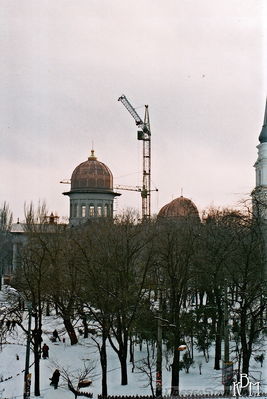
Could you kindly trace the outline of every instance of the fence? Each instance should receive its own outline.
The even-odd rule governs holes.
[[[189,395],[169,396],[165,395],[158,398],[156,399],[197,399],[216,398],[227,398],[229,399],[234,397],[231,395],[226,395],[218,393],[216,394],[195,394]],[[157,398],[150,395],[143,396],[141,395],[133,395],[129,396],[123,395],[119,395],[103,397],[102,395],[98,395],[98,399],[153,399]],[[257,396],[258,397],[267,398],[267,393],[260,392]]]

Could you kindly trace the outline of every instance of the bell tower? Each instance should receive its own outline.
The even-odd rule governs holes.
[[[259,138],[260,143],[257,147],[258,151],[258,157],[256,163],[254,164],[256,175],[256,184],[255,188],[252,193],[253,204],[254,214],[261,215],[267,222],[267,98],[266,101],[265,112],[263,126]]]
[[[263,277],[267,282],[267,98],[266,100],[265,112],[263,126],[259,138],[260,143],[257,147],[258,151],[258,157],[256,162],[254,166],[256,173],[256,186],[252,193],[253,214],[258,220],[260,228],[262,233],[264,245],[264,272]]]

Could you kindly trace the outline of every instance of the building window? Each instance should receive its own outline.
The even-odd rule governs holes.
[[[89,215],[90,217],[94,217],[95,215],[94,205],[90,204],[89,209]]]
[[[86,216],[86,205],[82,205],[81,208],[81,216],[84,217]]]
[[[74,204],[74,217],[78,217],[78,204]]]
[[[104,216],[107,217],[108,215],[108,206],[109,205],[105,204],[104,209]]]
[[[99,204],[97,207],[97,216],[101,217],[102,215],[102,208]]]

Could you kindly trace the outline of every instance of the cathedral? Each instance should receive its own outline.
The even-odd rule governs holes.
[[[70,204],[69,211],[69,226],[74,227],[100,217],[113,217],[113,203],[115,197],[121,195],[115,192],[113,186],[113,176],[111,171],[104,163],[99,161],[92,150],[88,159],[77,166],[72,173],[70,184],[70,191],[62,193],[69,197]],[[267,197],[267,100],[266,102],[264,120],[262,129],[259,136],[258,153],[258,157],[254,166],[256,173],[256,184],[252,194],[253,210],[259,212],[265,222],[267,219],[267,209],[266,205]],[[173,218],[188,217],[196,222],[200,222],[199,212],[196,206],[190,199],[180,196],[162,207],[158,214],[158,218]],[[15,269],[18,263],[19,248],[25,241],[25,232],[24,225],[18,222],[12,226],[11,231],[13,238],[13,257],[11,269],[9,275]],[[56,223],[56,218],[51,215],[47,223]],[[266,241],[266,255],[267,253],[267,239]]]
[[[69,225],[76,226],[89,220],[98,217],[113,217],[113,199],[121,194],[114,192],[113,185],[113,176],[111,171],[104,163],[99,161],[92,150],[90,155],[87,161],[83,162],[74,169],[71,179],[71,188],[69,192],[65,192],[62,194],[69,196],[70,200]],[[263,216],[267,220],[267,212],[264,208],[267,198],[267,100],[266,102],[264,120],[262,129],[259,136],[258,154],[258,158],[254,166],[256,171],[256,182],[255,187],[252,192],[253,208],[259,207],[260,203],[261,212],[264,212]],[[158,217],[191,217],[200,220],[198,211],[196,206],[190,199],[180,196],[162,207],[158,213]]]

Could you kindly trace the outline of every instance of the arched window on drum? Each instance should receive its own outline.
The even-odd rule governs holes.
[[[97,209],[97,216],[100,217],[102,216],[102,208],[101,204],[98,204]]]
[[[94,217],[95,215],[95,211],[94,204],[90,204],[89,209],[89,215],[90,217]]]
[[[108,204],[105,204],[104,209],[104,216],[107,217],[109,216],[109,213]]]
[[[82,205],[81,208],[81,215],[82,217],[86,217],[86,205]]]

